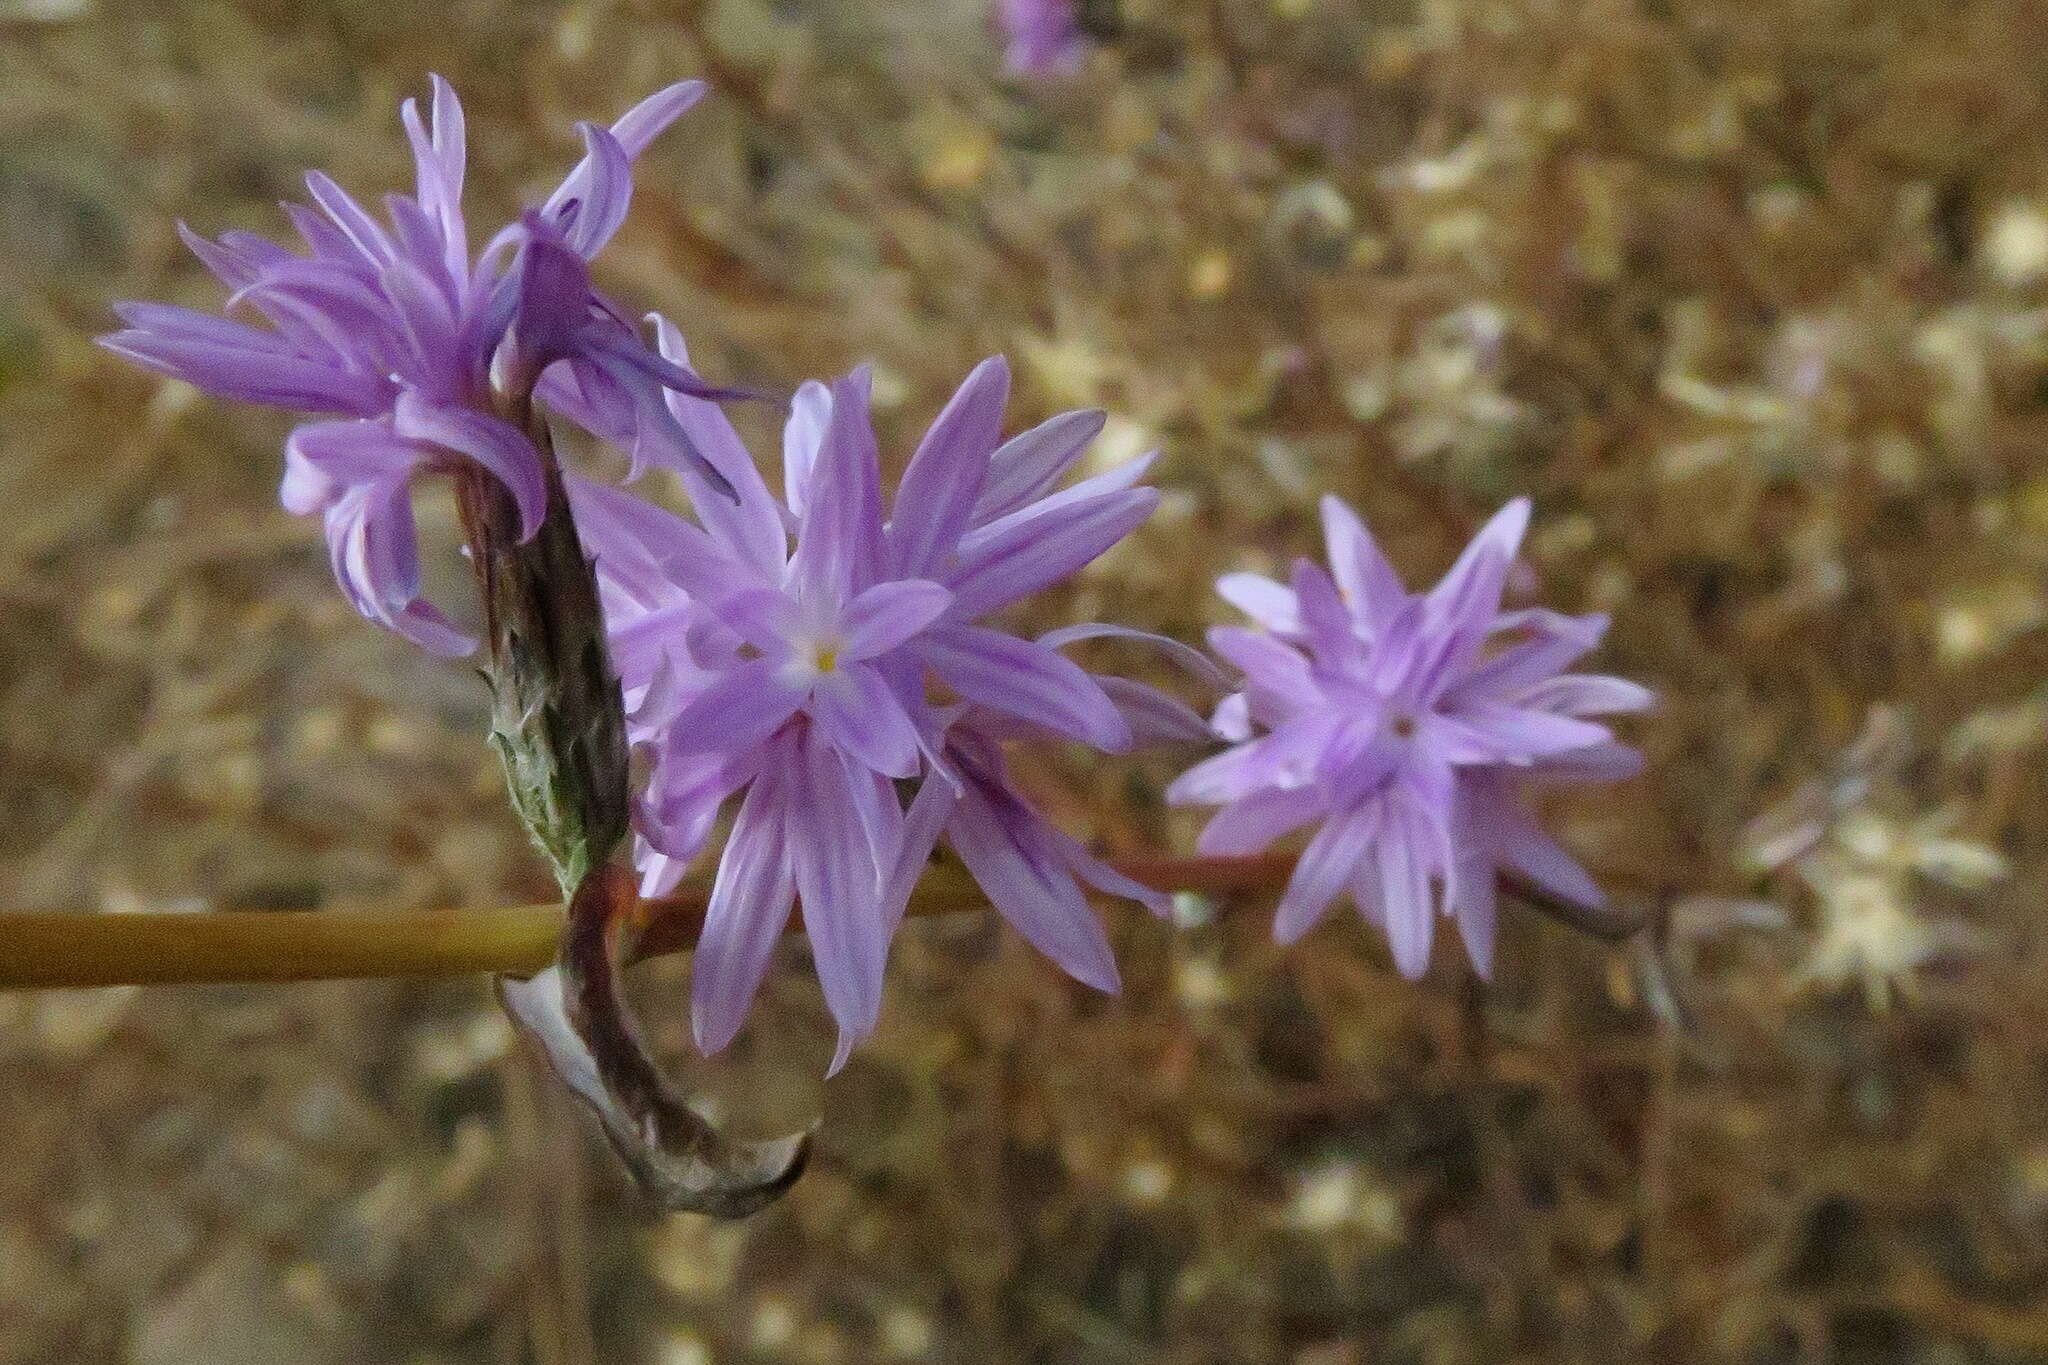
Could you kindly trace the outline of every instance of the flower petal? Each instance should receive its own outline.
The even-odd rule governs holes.
[[[734,559],[751,566],[771,580],[779,580],[787,562],[788,540],[781,512],[752,458],[723,410],[714,402],[671,389],[665,395],[668,410],[692,446],[720,473],[737,497],[724,498],[708,487],[688,461],[672,462],[683,478],[699,520]],[[687,367],[689,355],[680,331],[666,318],[650,314],[661,356]]]
[[[919,634],[945,613],[952,601],[952,594],[941,585],[926,580],[910,579],[878,584],[857,596],[848,606],[844,619],[846,639],[840,658],[851,661],[867,659],[889,652]]]
[[[885,776],[900,779],[914,776],[919,766],[917,732],[901,705],[876,669],[857,664],[832,671],[814,683],[808,710],[833,745],[858,759],[866,767]]]
[[[808,502],[807,496],[817,456],[831,415],[832,395],[828,387],[814,380],[805,382],[792,397],[783,435],[784,502],[795,520],[802,521]]]
[[[547,512],[547,480],[541,456],[524,432],[497,417],[469,408],[432,405],[410,391],[400,394],[394,409],[394,427],[399,436],[439,446],[474,460],[500,480],[520,511],[522,540],[529,539],[538,531]]]
[[[1100,433],[1107,419],[1102,411],[1090,410],[1062,413],[1017,436],[997,448],[989,459],[986,481],[973,510],[972,523],[978,527],[1001,518],[1046,495]]]
[[[1070,505],[1041,517],[1030,517],[1030,509],[971,534],[963,544],[959,560],[945,580],[956,596],[954,615],[960,620],[974,620],[1012,602],[1031,595],[1079,570],[1125,537],[1151,514],[1160,497],[1154,488],[1120,490]]]
[[[844,602],[875,581],[881,538],[878,451],[869,416],[870,375],[863,366],[833,385],[831,412],[806,491],[807,513],[790,570],[790,578],[803,598]]]
[[[1355,512],[1335,495],[1324,495],[1320,506],[1329,562],[1336,583],[1355,620],[1370,634],[1379,634],[1405,601],[1406,591],[1399,575]]]
[[[846,787],[846,773],[832,751],[815,732],[802,744],[801,783],[787,829],[805,927],[827,1003],[840,1028],[839,1042],[827,1075],[835,1074],[844,1064],[853,1046],[873,1032],[878,1018],[890,935],[881,909],[879,881],[865,835]]]
[[[796,887],[790,854],[782,776],[773,763],[752,784],[723,850],[694,959],[692,987],[692,1028],[698,1047],[708,1055],[723,1049],[739,1031],[789,920]]]
[[[1256,791],[1219,809],[1198,836],[1196,848],[1204,856],[1227,857],[1248,856],[1264,851],[1273,842],[1326,814],[1327,799],[1313,787]]]
[[[905,471],[895,498],[888,533],[896,573],[909,577],[923,577],[941,568],[968,528],[988,472],[991,453],[997,445],[1010,381],[1009,369],[1003,356],[983,360],[967,377],[932,424]]]
[[[805,689],[784,678],[782,666],[776,659],[753,658],[712,679],[681,710],[669,727],[674,753],[683,754],[742,750],[769,736],[795,712],[805,697]]]
[[[1382,804],[1375,801],[1337,815],[1328,821],[1309,843],[1298,862],[1278,906],[1274,926],[1275,941],[1283,945],[1295,943],[1322,918],[1347,881],[1352,868],[1369,854],[1379,831]]]
[[[1098,684],[1085,671],[1053,650],[981,627],[956,626],[924,638],[918,646],[932,669],[964,698],[1077,739],[1108,752],[1120,752],[1132,746],[1131,729]]]
[[[1297,636],[1302,628],[1298,603],[1292,589],[1263,575],[1241,572],[1224,575],[1217,580],[1216,589],[1219,595],[1266,630],[1281,636]]]

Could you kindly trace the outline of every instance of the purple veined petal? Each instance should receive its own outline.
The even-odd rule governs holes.
[[[930,861],[937,842],[951,818],[958,800],[958,783],[934,774],[925,778],[904,816],[897,859],[884,884],[883,909],[885,926],[892,935],[900,925],[910,897]]]
[[[891,651],[918,635],[944,615],[952,601],[952,594],[940,584],[926,580],[908,579],[878,584],[857,595],[848,605],[843,619],[846,636],[839,658],[848,661],[866,660]]]
[[[1399,576],[1355,511],[1334,495],[1325,495],[1319,505],[1332,575],[1355,620],[1371,635],[1377,635],[1397,612],[1408,594]]]
[[[1200,714],[1176,698],[1156,688],[1133,680],[1107,675],[1091,675],[1131,728],[1134,744],[1167,743],[1202,743],[1214,738],[1209,725]]]
[[[1616,742],[1597,745],[1540,761],[1522,774],[1524,780],[1532,782],[1614,782],[1636,777],[1646,765],[1643,755],[1637,750]]]
[[[1274,842],[1327,814],[1327,796],[1313,786],[1288,789],[1255,791],[1218,810],[1197,838],[1197,851],[1205,856],[1238,857],[1261,853]]]
[[[626,452],[633,464],[626,481],[638,480],[649,460],[639,448],[641,426],[634,396],[609,374],[597,366],[573,356],[547,368],[534,385],[534,396],[547,407],[605,443]]]
[[[386,406],[388,388],[383,380],[323,362],[241,345],[227,345],[129,328],[97,339],[103,348],[145,368],[185,381],[218,397],[293,410],[371,416]],[[247,329],[259,338],[270,334]]]
[[[783,677],[780,661],[757,657],[711,679],[682,709],[670,726],[672,753],[739,752],[765,739],[796,713],[807,692]]]
[[[1248,696],[1243,692],[1236,692],[1225,697],[1215,708],[1209,722],[1209,728],[1215,737],[1234,744],[1249,740],[1253,733]]]
[[[875,581],[882,530],[879,495],[879,456],[869,416],[869,373],[863,366],[834,384],[830,419],[821,442],[806,493],[807,515],[789,573],[799,595],[807,600],[846,601]]]
[[[962,541],[961,554],[965,557],[975,552],[978,547],[1035,525],[1041,525],[1048,530],[1063,523],[1077,508],[1134,488],[1157,460],[1159,452],[1151,450],[1105,472],[1036,500],[1000,518],[978,526]]]
[[[1135,901],[1144,906],[1160,919],[1172,918],[1173,904],[1171,895],[1125,875],[1092,853],[1079,841],[1047,822],[1044,827],[1046,837],[1054,850],[1076,876],[1099,892]]]
[[[332,566],[338,585],[360,614],[440,657],[460,657],[473,651],[476,641],[454,628],[432,605],[420,600],[416,537],[407,487],[403,479],[353,487],[328,508],[324,519]]]
[[[516,304],[509,329],[518,358],[512,364],[521,372],[511,377],[509,386],[515,390],[530,386],[554,361],[575,357],[589,314],[591,283],[586,259],[560,234],[529,213],[529,229],[518,256]],[[587,404],[599,397],[586,390],[581,394]]]
[[[635,836],[632,861],[639,874],[639,894],[644,898],[653,899],[671,894],[681,883],[688,870],[688,862],[660,852],[647,843],[644,838]]]
[[[1569,853],[1537,824],[1512,793],[1497,785],[1474,787],[1470,808],[1472,833],[1501,865],[1516,870],[1546,890],[1569,901],[1592,908],[1603,907],[1607,900],[1601,889]]]
[[[721,856],[693,964],[691,1025],[699,1049],[707,1055],[721,1051],[739,1031],[789,920],[796,889],[785,797],[777,763],[770,763],[750,788]]]
[[[724,802],[763,769],[754,755],[717,754],[661,755],[640,806],[642,835],[653,848],[685,861],[696,856],[709,836]]]
[[[197,233],[181,220],[175,226],[181,240],[198,260],[218,279],[232,290],[240,290],[262,275],[265,261],[251,257],[247,252],[235,249],[223,242],[217,243]],[[279,255],[290,255],[277,248]]]
[[[1460,784],[1450,839],[1457,855],[1456,894],[1450,909],[1458,924],[1459,934],[1476,974],[1483,980],[1491,980],[1497,935],[1497,872],[1489,854],[1471,832],[1469,808],[1471,795],[1469,784]]]
[[[1000,519],[1047,495],[1102,431],[1107,417],[1099,409],[1061,413],[999,446],[990,457],[985,484],[972,512],[971,523],[977,527]]]
[[[706,604],[717,603],[727,597],[764,586],[760,576],[731,559],[699,527],[621,490],[570,475],[566,480],[579,529],[586,545],[604,565],[608,556],[618,572],[631,576],[651,563],[669,585]]]
[[[1274,926],[1275,941],[1285,946],[1296,942],[1320,921],[1343,888],[1354,866],[1369,855],[1382,819],[1382,803],[1373,802],[1335,815],[1312,838],[1299,859],[1277,908]]]
[[[1526,764],[1613,740],[1612,732],[1605,726],[1549,712],[1495,703],[1484,703],[1451,713],[1431,713],[1419,719],[1422,734],[1430,745],[1439,749],[1451,763],[1463,764]]]
[[[868,768],[887,777],[901,779],[914,776],[920,763],[916,729],[876,669],[856,663],[823,675],[813,684],[808,709],[818,726],[835,747],[853,756]]]
[[[827,1004],[840,1028],[839,1042],[827,1076],[841,1069],[854,1045],[871,1034],[877,1022],[890,937],[880,903],[881,891],[866,837],[846,786],[846,774],[835,754],[814,729],[801,745],[801,786],[794,799],[787,835],[792,854],[804,923]]]
[[[997,355],[981,362],[966,378],[931,425],[905,470],[894,501],[888,534],[895,572],[906,577],[924,577],[941,568],[967,530],[986,479],[992,452],[998,444],[1011,376],[1005,359]]]
[[[1344,721],[1342,717],[1323,711],[1311,712],[1285,722],[1266,735],[1231,748],[1188,769],[1167,788],[1166,799],[1172,805],[1225,804],[1264,787],[1303,787],[1314,781],[1318,764]]]
[[[981,627],[953,626],[923,639],[919,647],[930,667],[964,699],[1015,716],[1108,752],[1122,752],[1132,745],[1131,729],[1095,680],[1078,666],[1053,650]]]
[[[346,239],[361,262],[374,270],[380,270],[396,258],[396,252],[388,236],[369,214],[330,177],[319,171],[310,171],[305,178],[305,184],[314,201]]]
[[[1422,631],[1429,644],[1421,689],[1424,696],[1434,696],[1458,679],[1483,643],[1499,613],[1502,593],[1529,521],[1531,506],[1525,497],[1511,500],[1477,533],[1442,580],[1423,597]]]
[[[1249,714],[1266,725],[1274,726],[1297,714],[1322,708],[1328,704],[1322,688],[1316,682],[1309,662],[1297,649],[1266,633],[1234,627],[1214,627],[1207,634],[1213,650],[1244,673]]]
[[[578,335],[575,365],[585,372],[580,381],[584,396],[600,396],[607,410],[600,415],[608,424],[627,426],[633,434],[630,449],[632,467],[627,478],[638,479],[649,461],[691,472],[712,495],[737,503],[739,495],[723,474],[698,450],[667,407],[664,386],[646,362],[652,361],[670,371],[677,368],[648,351],[634,334],[604,322],[592,322]],[[690,388],[705,394],[728,393],[697,382],[692,375]]]
[[[1465,699],[1501,699],[1554,676],[1596,646],[1607,629],[1608,617],[1599,614],[1576,618],[1538,609],[1506,614],[1496,620],[1495,634],[1512,618],[1514,625],[1508,628],[1528,631],[1526,638],[1516,640],[1477,665],[1451,688],[1444,700],[1452,706]]]
[[[1566,674],[1547,679],[1512,697],[1513,706],[1574,717],[1582,717],[1644,711],[1655,705],[1656,697],[1649,689],[1630,681],[1612,676]]]
[[[348,488],[361,484],[403,481],[425,460],[423,452],[396,437],[387,423],[363,420],[341,420],[304,424],[294,429],[285,442],[285,469],[279,499],[288,512],[306,516],[331,506]]]
[[[624,689],[629,692],[654,684],[657,671],[666,665],[671,651],[691,620],[701,609],[697,604],[686,602],[643,612],[611,627],[607,635],[612,662]],[[616,620],[615,614],[608,612],[608,620]]]
[[[365,258],[346,235],[311,207],[287,201],[280,201],[280,208],[314,257],[355,268],[373,274],[377,263]]]
[[[656,137],[699,100],[709,89],[703,82],[694,80],[675,83],[641,101],[611,126],[609,133],[629,159],[637,158]],[[587,153],[544,204],[542,212],[553,218],[567,202],[588,197],[591,178],[595,170]]]
[[[584,122],[577,129],[585,142],[586,154],[579,170],[588,172],[577,196],[556,207],[557,219],[570,202],[578,206],[565,232],[570,247],[587,260],[595,256],[617,231],[627,217],[632,193],[632,159],[610,130]]]
[[[1100,622],[1075,623],[1038,636],[1038,643],[1048,648],[1063,649],[1068,645],[1094,639],[1113,639],[1146,645],[1162,654],[1196,680],[1220,693],[1231,691],[1235,685],[1226,672],[1202,652],[1180,641],[1161,634]]]
[[[298,354],[284,336],[228,319],[177,306],[140,301],[124,301],[113,304],[112,311],[133,329],[168,340],[187,342],[223,349],[245,351],[253,355],[293,358]]]
[[[972,621],[1068,577],[1119,542],[1147,518],[1158,504],[1158,490],[1143,488],[1115,492],[1061,509],[1056,515],[1021,522],[1012,517],[972,534],[946,581],[955,593],[954,618]]]
[[[1048,848],[1043,821],[996,779],[960,764],[967,782],[946,829],[948,841],[994,906],[1027,941],[1079,981],[1110,994],[1120,990],[1120,979],[1109,943],[1101,925],[1087,905],[1073,877]]]
[[[1278,636],[1297,636],[1302,629],[1299,607],[1293,590],[1263,575],[1241,572],[1224,575],[1217,580],[1216,588],[1219,595],[1266,630]]]
[[[1357,633],[1355,623],[1329,574],[1306,559],[1296,561],[1292,576],[1292,588],[1297,601],[1305,640],[1319,667],[1349,673],[1357,669],[1364,658],[1364,646]]]
[[[383,272],[379,282],[387,302],[386,314],[396,325],[392,330],[410,353],[405,364],[399,367],[412,391],[420,391],[437,403],[462,403],[481,374],[480,366],[473,369],[461,346],[462,323],[445,286],[438,284],[410,260],[398,259]]]
[[[849,797],[865,838],[878,895],[886,889],[896,868],[903,841],[905,815],[893,780],[876,772],[841,748],[835,752],[843,770]]]
[[[670,389],[664,396],[669,410],[691,445],[715,467],[735,491],[737,500],[722,499],[709,489],[701,489],[694,470],[685,466],[680,470],[700,521],[734,558],[779,581],[787,562],[788,539],[781,512],[754,462],[728,418],[715,403]],[[688,352],[679,328],[656,313],[646,319],[654,325],[659,354],[681,366],[688,367]]]
[[[709,608],[716,617],[764,657],[778,663],[786,663],[793,655],[792,641],[802,630],[804,620],[797,603],[780,589],[762,587],[748,589],[709,601]]]
[[[394,409],[395,431],[406,439],[433,444],[476,461],[503,483],[520,512],[522,540],[530,539],[538,530],[547,513],[547,480],[541,456],[525,433],[501,419],[473,409],[432,405],[411,392],[400,393]]]
[[[1371,846],[1378,877],[1378,904],[1384,917],[1384,927],[1397,970],[1408,979],[1419,979],[1428,967],[1437,913],[1430,882],[1430,861],[1434,845],[1418,812],[1409,809],[1406,802],[1392,800],[1381,803],[1381,822]]]
[[[792,398],[783,433],[783,468],[784,502],[795,522],[801,522],[807,506],[807,495],[817,455],[830,419],[832,403],[831,390],[813,379],[801,385]]]

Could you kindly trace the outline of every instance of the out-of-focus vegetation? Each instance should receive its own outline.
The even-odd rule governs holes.
[[[643,1004],[676,1053],[742,1122],[826,1113],[818,1161],[788,1201],[742,1226],[646,1216],[569,1106],[513,1052],[483,982],[59,994],[0,1000],[0,1362],[1161,1361],[2013,1362],[2048,1359],[2048,962],[2038,886],[2048,861],[2048,11],[2027,0],[1089,3],[1099,42],[1077,77],[1033,86],[1005,78],[979,6],[842,0],[603,0],[571,5],[0,0],[0,883],[9,907],[90,909],[495,904],[543,893],[482,742],[482,687],[363,625],[331,589],[316,529],[275,508],[282,423],[131,372],[90,346],[113,296],[217,302],[172,224],[272,232],[304,166],[368,193],[406,174],[394,104],[440,70],[469,104],[474,204],[507,212],[577,153],[569,127],[691,73],[719,90],[645,159],[632,220],[604,265],[611,289],[680,320],[706,373],[779,386],[870,358],[898,456],[960,374],[996,349],[1019,364],[1018,424],[1073,404],[1112,410],[1104,458],[1160,445],[1161,514],[1054,608],[1193,636],[1223,615],[1211,577],[1313,551],[1316,495],[1352,498],[1415,576],[1436,572],[1476,519],[1513,490],[1538,499],[1532,568],[1553,604],[1615,614],[1602,667],[1656,684],[1667,703],[1638,727],[1651,775],[1558,814],[1588,862],[1655,901],[1655,944],[1614,951],[1524,918],[1507,925],[1499,982],[1480,992],[1451,955],[1411,987],[1355,920],[1275,951],[1265,903],[1189,904],[1186,928],[1122,924],[1123,998],[1075,987],[986,920],[915,924],[898,944],[882,1033],[823,1091],[824,1014],[803,969],[780,972],[735,1059],[710,1069],[684,1058],[680,965],[649,970]],[[1088,768],[1048,754],[1032,779],[1070,827],[1120,851],[1185,843],[1157,796],[1182,754]]]

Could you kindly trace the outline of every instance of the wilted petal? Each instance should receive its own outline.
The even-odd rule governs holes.
[[[400,395],[394,411],[395,429],[403,438],[435,445],[475,460],[503,483],[518,509],[521,520],[521,539],[529,539],[537,532],[547,512],[547,482],[541,457],[529,438],[517,428],[499,418],[468,408],[433,406],[409,392]]]

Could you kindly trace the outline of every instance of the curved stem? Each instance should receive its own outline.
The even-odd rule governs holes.
[[[359,978],[432,977],[488,973],[527,977],[555,961],[565,916],[558,904],[479,909],[341,912],[335,911],[94,914],[85,912],[0,914],[0,989],[294,981]],[[1215,894],[1275,891],[1286,884],[1293,856],[1274,854],[1245,858],[1128,858],[1114,863],[1123,874],[1163,890]],[[702,926],[704,891],[691,888],[646,904],[636,959],[691,949]],[[1595,910],[1560,900],[1521,880],[1506,878],[1503,888],[1510,896],[1584,931],[1609,940],[1628,937],[1646,918],[1634,903]],[[911,901],[909,915],[929,915],[985,910],[988,902],[963,871],[944,863],[930,869]]]

